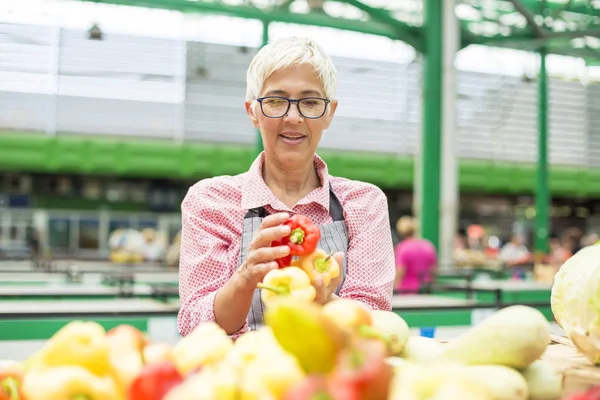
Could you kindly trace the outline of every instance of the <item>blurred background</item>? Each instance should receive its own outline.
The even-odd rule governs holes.
[[[389,198],[390,230],[396,242],[402,239],[396,232],[396,221],[403,216],[415,216],[420,223],[420,235],[435,243],[444,265],[494,265],[511,261],[500,252],[513,237],[521,262],[532,262],[532,254],[546,255],[541,261],[554,262],[597,240],[600,224],[600,3],[590,0],[461,0],[445,2],[430,0],[195,0],[100,0],[96,1],[4,0],[0,3],[0,258],[88,259],[120,262],[149,261],[176,265],[181,201],[191,185],[205,177],[245,172],[257,154],[257,135],[244,112],[245,72],[254,54],[266,41],[295,34],[316,38],[332,56],[337,67],[339,107],[332,126],[323,137],[319,153],[329,164],[331,174],[367,181],[381,187]]]

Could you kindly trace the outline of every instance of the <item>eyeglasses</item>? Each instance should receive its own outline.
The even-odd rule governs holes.
[[[327,106],[330,102],[330,100],[316,97],[310,97],[298,99],[290,99],[278,96],[268,96],[256,99],[260,104],[262,112],[267,118],[280,118],[288,113],[292,103],[296,103],[300,114],[305,118],[310,119],[317,119],[322,117],[325,113]]]

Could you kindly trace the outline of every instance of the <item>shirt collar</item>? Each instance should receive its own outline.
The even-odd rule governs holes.
[[[277,210],[290,211],[273,193],[264,181],[262,173],[265,157],[264,152],[260,152],[262,153],[257,157],[244,177],[241,205],[243,209],[252,209],[268,205]],[[325,210],[329,211],[329,185],[330,179],[325,161],[315,154],[314,163],[316,171],[322,185],[311,192],[297,203],[297,205],[303,205],[313,203],[320,204]]]

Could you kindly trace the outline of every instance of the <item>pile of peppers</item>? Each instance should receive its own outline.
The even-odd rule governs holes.
[[[173,346],[161,343],[151,343],[141,331],[131,325],[120,325],[107,331],[97,322],[71,321],[50,338],[42,349],[23,362],[0,363],[0,400],[163,400],[175,388],[181,386],[185,379],[206,364],[224,358],[234,346],[231,338],[215,324],[204,324]]]
[[[316,293],[313,285],[317,279],[321,279],[325,286],[329,286],[331,281],[340,275],[340,267],[332,254],[328,254],[318,247],[321,237],[320,229],[307,216],[296,214],[282,224],[290,227],[290,234],[280,240],[272,242],[271,247],[288,246],[290,251],[287,256],[274,260],[278,263],[279,269],[268,273],[258,287],[263,290],[261,296],[263,303],[268,304],[280,296],[288,296],[301,298],[311,301],[315,299]]]

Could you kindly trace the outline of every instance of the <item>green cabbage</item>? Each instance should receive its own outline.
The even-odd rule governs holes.
[[[600,245],[593,245],[582,249],[563,264],[554,279],[551,295],[551,307],[556,321],[579,350],[594,364],[600,365]]]

